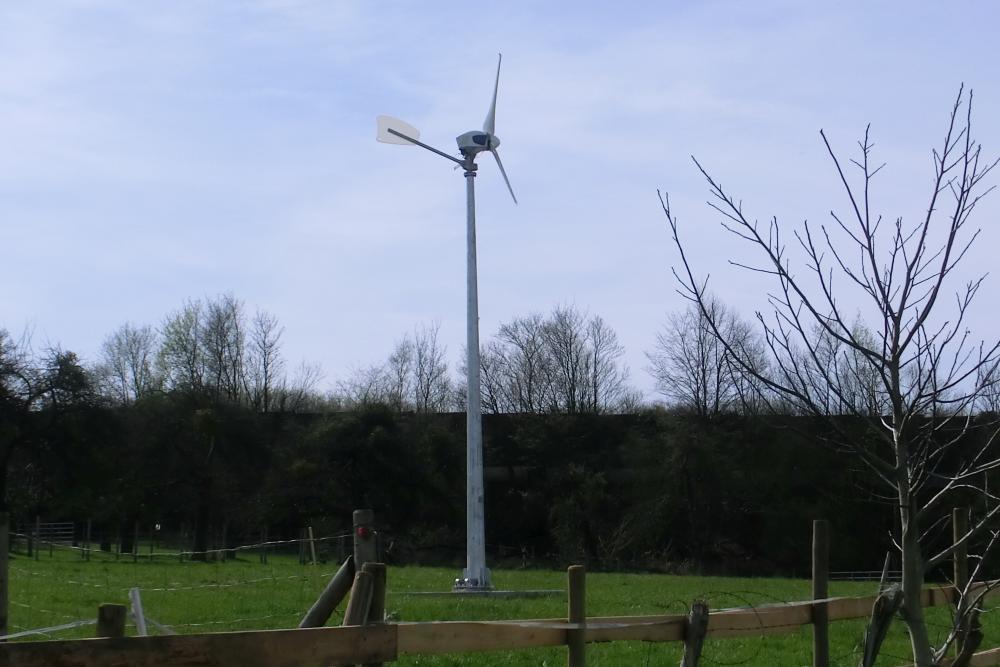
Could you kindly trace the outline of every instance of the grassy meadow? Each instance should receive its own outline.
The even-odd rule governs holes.
[[[165,560],[135,562],[96,554],[90,562],[83,562],[77,553],[57,549],[51,557],[44,551],[38,560],[11,555],[10,632],[53,626],[96,617],[97,606],[103,602],[128,603],[128,589],[139,587],[146,616],[181,633],[191,633],[295,627],[337,567],[333,563],[301,566],[295,557],[271,555],[268,564],[259,564],[256,554],[225,562],[194,563]],[[725,578],[650,574],[589,573],[587,579],[587,611],[590,616],[683,613],[693,599],[704,599],[714,609],[808,599],[810,586],[806,580]],[[389,566],[386,608],[392,620],[409,621],[554,618],[566,615],[566,596],[514,599],[463,598],[413,595],[420,592],[447,591],[458,571],[444,568]],[[702,657],[705,665],[811,665],[811,630],[806,627],[791,635],[708,641]],[[553,648],[494,653],[404,657],[396,664],[448,666],[471,665],[565,665],[565,649]],[[655,665],[678,664],[679,645],[633,642],[588,645],[588,665]],[[565,572],[538,570],[495,570],[494,586],[506,590],[565,589]],[[857,648],[863,632],[863,621],[847,621],[831,624],[831,654],[834,665],[857,665]],[[879,665],[905,664],[909,644],[902,623],[894,623]],[[831,595],[870,595],[874,590],[874,583],[833,582]],[[984,615],[986,646],[999,645],[1000,626],[989,613]],[[941,636],[949,620],[946,608],[930,610],[932,631]],[[52,639],[93,636],[93,625],[50,633]],[[339,623],[341,608],[330,623]],[[21,641],[45,638],[36,635]],[[130,622],[127,633],[136,632]]]

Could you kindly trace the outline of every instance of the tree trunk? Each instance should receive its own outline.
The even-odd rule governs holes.
[[[120,542],[120,548],[119,552],[122,554],[132,554],[135,546],[134,541],[134,532],[133,530],[134,522],[129,520],[121,521],[119,530],[121,535]]]
[[[207,561],[209,534],[209,524],[211,516],[211,478],[206,478],[199,488],[194,531],[194,541],[191,559],[198,561]]]
[[[916,510],[913,499],[910,495],[908,482],[902,482],[900,486],[900,505],[902,561],[902,579],[903,601],[900,613],[909,631],[911,646],[915,667],[934,667],[936,663],[927,630],[922,603],[922,591],[924,576],[919,530],[915,520]]]

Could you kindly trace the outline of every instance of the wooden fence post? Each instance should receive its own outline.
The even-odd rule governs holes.
[[[704,601],[694,601],[692,605],[686,622],[684,634],[684,650],[680,664],[681,667],[697,667],[700,658],[704,640],[708,628],[709,618],[709,607]]]
[[[315,566],[317,564],[317,560],[315,542],[314,533],[311,525],[307,528],[309,548],[311,559],[311,564]]]
[[[829,563],[829,522],[821,519],[813,521],[812,564],[812,596],[814,600],[826,599],[828,595]],[[826,603],[813,604],[812,611],[813,637],[813,667],[829,667],[829,659],[828,608]]]
[[[568,594],[568,623],[584,624],[586,620],[585,579],[585,567],[581,565],[569,566],[567,572]],[[567,662],[567,667],[585,667],[586,662],[585,647],[585,629],[571,629],[567,631],[567,645],[568,649]]]
[[[260,543],[259,562],[262,564],[267,564],[267,538],[268,532],[266,527],[262,527],[260,533]]]
[[[369,612],[372,599],[373,577],[369,572],[358,571],[355,576],[350,598],[345,613],[342,625],[347,626],[364,625]]]
[[[365,563],[378,561],[375,538],[374,523],[374,511],[369,509],[360,509],[353,512],[353,551],[355,566],[360,572],[363,568]]]
[[[364,565],[363,571],[368,572],[373,576],[373,584],[372,601],[367,619],[368,624],[384,623],[387,570],[385,563],[377,563],[369,562]]]
[[[372,591],[371,602],[367,616],[366,623],[368,625],[384,623],[385,617],[386,578],[387,570],[385,564],[369,562],[364,565],[364,571],[372,574]],[[383,667],[382,661],[375,663],[365,663],[364,667]]]
[[[126,605],[104,603],[99,606],[98,611],[98,618],[96,636],[108,638],[119,638],[125,636],[125,622],[127,610]]]
[[[304,628],[321,627],[326,623],[330,616],[351,589],[352,583],[355,577],[355,570],[353,557],[349,556],[329,582],[326,587],[300,622],[298,628]]]
[[[86,525],[86,532],[85,545],[83,554],[85,562],[90,560],[91,543],[92,531],[92,520],[88,518]]]

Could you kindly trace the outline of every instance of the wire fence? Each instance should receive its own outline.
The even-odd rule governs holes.
[[[318,537],[304,537],[289,539],[260,541],[255,543],[198,550],[179,549],[166,551],[156,551],[152,545],[147,552],[140,550],[138,541],[132,543],[136,546],[127,552],[110,550],[38,538],[34,534],[16,531],[11,531],[9,535],[11,540],[11,551],[33,556],[37,559],[43,548],[48,550],[50,558],[58,550],[75,552],[83,558],[96,556],[114,560],[125,558],[150,560],[163,559],[193,559],[198,556],[224,558],[247,552],[266,553],[288,547],[321,546],[335,542],[339,547],[338,551],[347,553],[349,540],[353,537],[353,531],[343,531],[335,534]]]
[[[328,535],[256,542],[202,551],[153,549],[123,563],[112,554],[91,564],[79,556],[89,547],[35,539],[33,558],[18,556],[11,561],[11,632],[0,639],[24,640],[81,636],[97,621],[92,618],[97,602],[125,598],[135,589],[143,598],[150,634],[163,634],[295,627],[334,571],[328,567],[302,567],[295,554],[308,546],[337,545],[347,553],[354,531],[335,531]],[[729,590],[714,588],[686,592],[683,597],[669,596],[645,605],[641,612],[685,613],[692,599],[704,599],[713,610],[751,610],[759,622],[760,633],[749,632],[742,640],[709,640],[701,663],[716,665],[776,664],[774,656],[803,642],[799,623],[767,627],[788,629],[791,640],[765,633],[763,617],[776,608],[786,607],[805,597],[804,580],[798,593],[771,593],[767,587]],[[857,664],[860,653],[863,621],[831,624],[835,650],[831,652],[831,665]],[[393,602],[387,612],[396,620],[414,620],[447,612],[447,605],[435,611],[425,606],[413,608],[406,598],[407,589],[404,585],[388,593]],[[649,642],[636,649],[631,663],[653,665],[673,661],[678,646]],[[192,555],[244,554],[269,550],[277,557],[269,564],[260,559],[220,560],[192,564]],[[876,571],[831,572],[839,586],[867,587]],[[928,616],[928,626],[936,637],[945,637],[953,626],[947,610],[939,608]],[[903,665],[909,658],[905,652],[889,643],[882,654]],[[507,547],[507,554],[513,561],[533,555],[524,548]],[[139,632],[134,609],[129,633]],[[40,544],[48,549],[49,555],[36,560]],[[633,613],[632,604],[625,600],[621,612]],[[20,532],[13,534],[24,541],[32,535]],[[67,587],[78,592],[67,596]]]

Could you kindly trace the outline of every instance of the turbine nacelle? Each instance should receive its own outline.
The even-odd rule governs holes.
[[[484,151],[490,151],[496,149],[500,144],[500,139],[495,135],[482,131],[469,131],[456,138],[459,149],[462,154],[467,156],[474,155]]]

